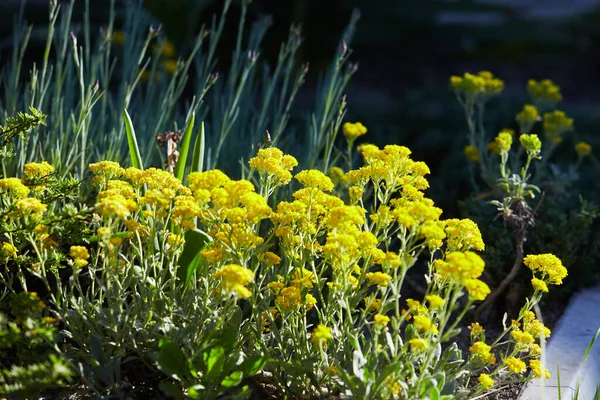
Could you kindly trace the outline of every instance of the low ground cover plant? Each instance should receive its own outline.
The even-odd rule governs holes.
[[[480,322],[471,322],[469,351],[462,351],[455,342],[466,315],[492,293],[483,279],[485,244],[477,224],[469,219],[446,219],[425,192],[430,171],[426,163],[413,160],[409,149],[396,143],[381,147],[356,141],[368,133],[365,125],[345,121],[344,88],[353,71],[346,41],[341,44],[307,125],[307,151],[289,154],[290,140],[283,135],[305,67],[295,71],[293,57],[299,39],[294,29],[272,74],[265,65],[262,92],[252,85],[258,56],[242,47],[243,11],[236,53],[227,83],[217,83],[211,54],[217,41],[209,40],[208,53],[203,53],[202,34],[187,60],[158,66],[174,50],[158,39],[154,29],[141,41],[140,27],[135,24],[121,37],[108,28],[91,63],[71,35],[72,66],[61,70],[69,42],[62,40],[58,60],[51,60],[46,52],[39,86],[32,85],[27,112],[17,113],[17,101],[11,96],[0,135],[3,168],[0,183],[0,347],[6,350],[0,359],[0,393],[28,398],[51,386],[72,384],[91,396],[121,398],[161,393],[177,398],[263,398],[268,395],[295,398],[470,398],[506,384],[549,375],[539,359],[550,332],[532,311],[551,286],[560,285],[568,274],[560,259],[549,252],[517,255],[515,263],[530,268],[528,298],[497,336],[491,337]],[[529,181],[530,164],[545,157],[539,137],[525,131],[519,139],[527,162],[517,177],[509,173],[510,134],[498,135],[500,179],[504,200],[494,203],[505,218],[516,215],[527,223],[528,200],[536,189]],[[110,46],[122,40],[127,50],[142,49],[140,58],[125,65],[117,100],[109,95]],[[183,120],[177,110],[192,60],[202,53],[197,73],[203,85]],[[405,298],[405,277],[417,264],[425,267],[426,294],[418,298]],[[167,154],[157,164],[138,132],[158,132]],[[251,142],[249,160],[217,169],[224,153]],[[65,82],[77,70],[81,101],[62,95]],[[50,151],[38,141],[42,132],[58,144]],[[184,120],[182,131],[164,131],[168,121]],[[164,96],[158,114],[151,105],[152,93]],[[58,4],[51,2],[50,27],[58,21]],[[214,90],[211,114],[204,107],[208,90]],[[209,34],[218,37],[223,20],[216,19]],[[94,144],[105,128],[117,135]],[[153,43],[162,50],[148,58],[144,56]],[[64,105],[74,105],[65,129]],[[134,97],[136,84],[147,83],[141,97]],[[253,38],[262,37],[264,26],[258,24]],[[93,107],[102,105],[98,126]],[[236,142],[248,125],[252,134]],[[87,86],[88,80],[99,77],[100,83]],[[68,33],[69,16],[60,28]],[[250,107],[260,97],[263,108]],[[196,114],[204,120],[196,130]]]
[[[70,245],[68,253],[52,243],[55,226],[50,220],[65,206],[55,199],[43,201],[55,171],[48,163],[27,163],[24,178],[2,178],[3,257],[8,268],[3,276],[5,296],[12,298],[27,290],[31,276],[42,282],[51,301],[50,313],[64,324],[60,334],[69,340],[61,351],[66,360],[79,365],[82,378],[99,393],[108,389],[122,394],[121,363],[133,357],[156,367],[172,378],[161,385],[170,395],[204,398],[249,392],[247,379],[262,369],[281,392],[296,396],[322,396],[341,393],[357,397],[382,398],[469,397],[495,386],[524,378],[528,367],[537,377],[546,375],[539,363],[540,342],[550,335],[531,310],[550,285],[560,284],[568,272],[552,254],[528,255],[524,260],[534,274],[532,296],[498,339],[486,338],[481,324],[471,324],[472,346],[465,357],[452,342],[458,323],[475,302],[484,300],[491,290],[480,278],[485,264],[477,252],[485,248],[477,225],[469,220],[440,220],[441,212],[424,194],[429,170],[424,163],[411,160],[408,148],[391,144],[382,149],[366,144],[360,147],[365,165],[350,171],[335,170],[335,181],[319,170],[302,170],[293,176],[301,186],[289,198],[274,201],[281,186],[290,185],[297,160],[274,147],[263,148],[248,162],[252,172],[250,179],[233,180],[219,170],[190,173],[186,185],[165,170],[125,168],[110,160],[90,164],[97,198],[87,224],[93,244]],[[404,276],[421,255],[428,259],[428,292],[424,299],[404,299],[401,295]],[[190,264],[178,263],[189,231],[200,233],[205,246]],[[345,125],[346,136],[352,141],[357,125]],[[62,267],[71,270],[63,280],[60,273]],[[500,342],[510,343],[497,353]]]

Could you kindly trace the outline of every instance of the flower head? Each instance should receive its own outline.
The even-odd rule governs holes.
[[[230,264],[225,266],[211,276],[220,280],[223,292],[234,295],[240,298],[246,298],[250,297],[251,293],[246,287],[253,279],[254,275],[252,271],[242,266],[233,264]]]
[[[481,373],[478,378],[478,380],[484,390],[486,390],[494,385],[494,381],[489,375],[485,373]]]
[[[590,155],[592,151],[592,147],[589,143],[583,142],[578,142],[576,146],[575,147],[576,152],[579,158],[583,158]]]
[[[507,359],[506,359],[504,363],[508,367],[509,371],[515,374],[520,374],[526,371],[526,364],[520,359],[515,357],[511,357]]]
[[[463,152],[465,156],[468,160],[472,162],[477,163],[480,161],[479,152],[477,147],[470,145],[468,145],[464,147]]]
[[[367,134],[367,129],[362,123],[358,122],[354,123],[346,122],[343,126],[343,133],[346,138],[350,141],[352,141],[361,136]]]
[[[326,346],[328,341],[333,339],[333,336],[331,332],[331,329],[324,325],[320,324],[312,331],[311,337],[311,341],[316,345],[322,346],[322,347]]]

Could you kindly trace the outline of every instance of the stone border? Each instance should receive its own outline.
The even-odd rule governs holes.
[[[559,399],[557,367],[560,372],[560,398],[566,400],[573,400],[579,380],[579,400],[594,400],[596,391],[600,389],[600,343],[595,343],[582,366],[582,360],[587,349],[596,332],[600,327],[600,286],[584,290],[573,297],[550,338],[546,350],[545,363],[551,374],[551,379],[547,381],[535,379],[528,383],[518,400],[552,400]]]

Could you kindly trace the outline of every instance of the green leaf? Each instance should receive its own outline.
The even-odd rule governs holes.
[[[158,369],[167,375],[177,380],[184,381],[189,377],[189,367],[185,356],[179,346],[170,341],[163,339],[159,345],[159,353],[156,362]]]
[[[236,386],[240,384],[244,376],[243,372],[241,371],[235,371],[230,374],[221,382],[221,386],[227,388],[235,387]]]
[[[195,141],[190,172],[202,172],[203,170],[204,159],[205,147],[205,131],[204,122],[201,122],[200,129]]]
[[[245,377],[250,377],[254,375],[263,369],[267,362],[267,358],[259,355],[255,355],[248,358],[243,361],[239,368],[243,373]]]
[[[141,155],[135,134],[135,132],[132,121],[126,109],[123,109],[123,112],[129,150],[131,163],[132,166],[141,170],[143,170],[142,160]]]
[[[97,360],[100,364],[104,364],[106,360],[103,346],[102,339],[99,335],[93,334],[89,337],[90,348],[93,356],[95,360]]]
[[[181,256],[179,258],[178,263],[179,267],[177,272],[177,276],[180,281],[188,283],[201,260],[199,255],[200,251],[204,249],[208,242],[207,236],[202,231],[195,229],[186,232],[184,236],[185,242]]]
[[[242,318],[242,313],[240,308],[236,307],[222,333],[220,343],[228,353],[231,353],[237,345],[238,341],[238,336],[241,324]]]
[[[179,157],[174,170],[174,176],[183,182],[187,160],[189,150],[195,122],[195,112],[192,111],[188,118],[186,122],[186,127],[183,136],[181,146],[179,152]]]
[[[203,354],[204,362],[206,369],[205,377],[207,382],[214,383],[221,374],[223,365],[225,360],[225,352],[224,348],[220,346],[217,346],[212,348]]]
[[[429,392],[429,399],[432,400],[440,400],[440,392],[438,388],[434,386],[434,387],[431,388]]]
[[[182,392],[181,388],[177,385],[171,382],[167,381],[161,381],[159,384],[159,388],[167,395],[179,400],[180,399],[185,399],[185,397]]]
[[[187,388],[187,396],[193,399],[198,399],[202,395],[205,388],[202,384],[197,384]]]

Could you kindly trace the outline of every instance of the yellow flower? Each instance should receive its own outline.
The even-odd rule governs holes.
[[[582,158],[590,155],[592,150],[592,148],[590,144],[582,141],[580,143],[579,141],[575,147],[575,149],[578,156],[578,157]]]
[[[429,317],[422,315],[417,315],[415,316],[414,317],[413,324],[419,331],[424,332],[431,332],[434,334],[438,333],[438,328],[434,325]]]
[[[428,342],[424,339],[420,338],[414,338],[409,340],[409,344],[411,348],[411,351],[422,351],[428,348]]]
[[[281,258],[276,254],[272,252],[266,252],[261,255],[261,261],[266,262],[264,263],[268,266],[272,266],[280,264],[281,260]]]
[[[346,122],[343,126],[343,134],[349,141],[353,141],[357,138],[367,133],[367,129],[362,123],[358,122],[354,123]]]
[[[475,322],[471,324],[470,324],[468,328],[471,332],[471,335],[477,337],[484,333],[485,331],[483,327],[481,326],[479,322]]]
[[[468,293],[470,298],[479,301],[483,301],[491,291],[488,285],[482,281],[478,279],[468,279],[463,282]]]
[[[176,71],[178,66],[178,64],[177,60],[172,59],[163,60],[161,64],[165,70],[169,75],[173,75]]]
[[[542,378],[542,366],[540,360],[536,359],[529,360],[529,364],[535,378]],[[548,370],[549,369],[544,369],[544,377],[546,380],[550,379],[550,374]]]
[[[29,163],[24,166],[24,173],[25,177],[30,178],[41,178],[46,176],[50,174],[55,170],[53,166],[44,161],[45,162],[39,163]]]
[[[93,163],[89,165],[90,170],[96,175],[104,178],[108,181],[109,180],[117,178],[124,174],[125,170],[116,162],[110,161],[102,161],[97,163]]]
[[[79,267],[83,267],[87,265],[89,261],[87,261],[90,257],[90,255],[87,248],[83,246],[71,246],[70,249],[70,254],[71,258],[73,258],[75,264]]]
[[[120,237],[116,236],[111,238],[110,238],[109,242],[114,246],[120,246],[122,243],[122,239]]]
[[[486,390],[494,385],[494,381],[489,375],[485,373],[481,373],[478,378],[478,380],[484,390]]]
[[[536,155],[541,151],[542,143],[537,134],[522,134],[519,139],[521,144],[525,150],[529,153]]]
[[[481,359],[482,361],[487,362],[491,353],[491,346],[487,345],[485,342],[481,341],[476,341],[469,349],[472,356],[472,357]]]
[[[280,310],[286,312],[293,311],[305,305],[309,311],[316,303],[316,299],[311,294],[307,294],[303,300],[302,296],[302,292],[300,288],[293,286],[287,287],[281,290],[279,294],[275,300],[275,303]]]
[[[268,283],[267,286],[275,295],[278,295],[285,286],[286,285],[282,282],[274,281]]]
[[[183,236],[182,235],[178,235],[170,234],[167,238],[167,243],[171,246],[177,247],[183,245],[185,242],[185,240]]]
[[[485,249],[485,247],[478,225],[473,221],[469,219],[464,219],[460,220],[456,219],[445,220],[445,231],[447,238],[447,251],[450,252],[459,251],[459,252],[473,249],[481,251]]]
[[[175,47],[173,43],[167,40],[164,41],[158,45],[154,45],[152,48],[153,52],[156,53],[160,52],[162,57],[169,58],[173,57],[176,55],[176,51]]]
[[[500,154],[500,149],[498,145],[495,140],[490,142],[489,142],[487,146],[489,152],[498,155]]]
[[[515,357],[511,357],[507,359],[506,359],[504,363],[508,367],[509,371],[515,374],[520,374],[526,371],[526,364],[520,359]]]
[[[445,300],[438,295],[429,295],[425,296],[425,298],[429,303],[429,307],[433,309],[435,309],[439,308],[443,306],[445,302]]]
[[[573,119],[567,117],[563,111],[556,110],[555,112],[549,113],[544,113],[544,120],[543,124],[545,136],[551,140],[556,140],[562,134],[571,130],[573,125]]]
[[[16,206],[18,210],[18,214],[22,216],[29,215],[33,218],[39,218],[45,213],[47,209],[47,205],[42,203],[39,199],[35,198],[25,198],[17,201]]]
[[[463,77],[453,76],[450,79],[451,86],[456,93],[464,96],[468,99],[484,101],[493,96],[500,94],[504,88],[504,81],[494,77],[492,73],[488,71],[482,71],[475,75],[466,72]]]
[[[0,180],[0,193],[8,193],[15,198],[19,199],[20,198],[24,198],[30,193],[30,189],[24,185],[21,179],[15,178],[4,178]]]
[[[426,314],[428,311],[427,307],[423,306],[418,300],[413,300],[415,299],[408,298],[406,301],[407,305],[411,311],[415,313],[422,314]]]
[[[532,79],[528,81],[527,88],[530,95],[535,101],[544,103],[553,106],[562,100],[562,96],[560,92],[560,88],[556,85],[550,80],[543,80],[539,82]]]
[[[541,117],[536,107],[530,104],[525,104],[522,111],[518,113],[516,117],[516,121],[521,125],[533,123],[540,121]]]
[[[466,145],[468,146],[465,146],[463,151],[466,158],[471,161],[477,164],[480,160],[479,153],[477,147],[470,145]]]
[[[380,299],[369,297],[365,297],[364,299],[365,305],[367,305],[370,312],[375,312],[379,310],[380,309],[382,304],[382,300]]]
[[[390,275],[382,272],[376,272],[372,273],[368,273],[366,274],[366,278],[368,279],[371,284],[380,286],[384,287],[388,285],[392,278]]]
[[[308,188],[316,188],[326,192],[333,191],[334,185],[331,179],[320,171],[318,170],[305,170],[296,174],[295,178],[303,185]]]
[[[342,168],[338,167],[333,167],[328,171],[327,175],[331,178],[335,185],[341,185],[345,184],[346,180],[346,179],[345,173]]]
[[[498,135],[495,139],[496,142],[501,152],[509,152],[512,145],[513,139],[512,140],[513,133],[511,130],[503,129]]]
[[[297,268],[292,274],[292,281],[294,286],[301,288],[303,287],[312,288],[317,281],[317,279],[313,272],[308,270],[304,268]]]
[[[292,177],[290,171],[299,164],[296,159],[290,155],[284,155],[280,149],[272,147],[259,149],[257,155],[249,160],[248,164],[263,176],[272,180],[275,186],[285,185],[291,181]]]
[[[328,341],[334,339],[330,329],[326,326],[320,324],[311,332],[311,341],[316,345],[323,347],[325,347]]]
[[[538,255],[529,255],[525,257],[524,264],[530,268],[534,274],[538,272],[542,274],[542,278],[545,282],[557,285],[562,284],[562,280],[567,276],[567,270],[562,264],[561,260],[551,254],[542,254]]]
[[[533,278],[531,281],[533,287],[535,291],[549,292],[548,291],[548,287],[546,283],[544,281],[537,278]]]
[[[376,328],[384,328],[390,322],[390,318],[388,316],[381,314],[375,314],[373,318],[374,318],[374,324]]]
[[[534,338],[530,333],[521,331],[522,330],[515,329],[511,331],[511,336],[515,341],[518,347],[530,346],[530,345],[534,343],[535,339]]]
[[[254,275],[252,271],[242,266],[233,264],[230,264],[223,267],[213,275],[213,278],[221,279],[221,286],[223,291],[228,294],[233,294],[240,298],[246,298],[250,297],[251,293],[246,287],[253,279]]]
[[[15,246],[8,242],[3,242],[1,247],[0,248],[0,254],[4,257],[14,257],[18,254],[18,250]]]

